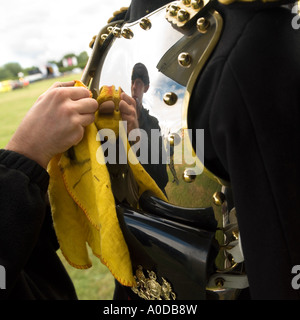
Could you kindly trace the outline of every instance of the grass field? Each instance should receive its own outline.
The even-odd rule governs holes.
[[[28,110],[34,103],[38,97],[52,85],[55,81],[68,81],[76,79],[80,79],[80,75],[69,75],[61,78],[49,79],[30,84],[28,87],[4,93],[0,93],[0,117],[1,121],[0,132],[0,148],[4,148]],[[72,267],[68,264],[60,252],[58,252],[73,282],[80,300],[111,300],[113,295],[114,285],[114,281],[113,277],[107,268],[99,262],[97,258],[91,255],[91,259],[93,263],[93,267],[86,270],[79,270]]]

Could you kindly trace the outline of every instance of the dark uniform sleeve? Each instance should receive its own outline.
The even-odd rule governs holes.
[[[215,75],[209,75],[212,93],[209,105],[202,114],[209,120],[207,149],[207,157],[209,165],[231,181],[240,230],[251,295],[252,299],[300,299],[300,292],[292,288],[292,267],[300,264],[299,235],[300,219],[299,200],[300,196],[299,179],[299,164],[300,120],[299,116],[300,96],[300,32],[292,29],[290,12],[278,9],[257,13],[245,26],[228,56],[221,57],[209,66]],[[202,122],[199,115],[192,126]],[[201,99],[200,93],[196,98]]]
[[[0,195],[1,199],[0,212],[0,265],[5,268],[6,274],[6,290],[0,290],[1,296],[6,295],[8,296],[21,271],[26,264],[36,244],[44,220],[46,207],[45,198],[49,180],[47,172],[41,167],[33,161],[19,154],[5,150],[0,150]]]

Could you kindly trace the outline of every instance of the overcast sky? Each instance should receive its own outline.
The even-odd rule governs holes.
[[[43,65],[49,60],[60,60],[66,53],[74,53],[78,55],[81,51],[86,51],[90,54],[89,42],[107,22],[114,12],[130,4],[130,0],[88,0],[84,1],[64,0],[1,0],[0,9],[0,66],[10,62],[19,62],[23,68]]]

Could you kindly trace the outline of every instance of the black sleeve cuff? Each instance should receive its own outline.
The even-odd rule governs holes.
[[[47,192],[49,181],[49,176],[46,170],[34,161],[21,154],[8,150],[0,149],[0,163],[8,168],[12,169],[19,170],[28,176],[32,182],[37,184],[43,192]]]

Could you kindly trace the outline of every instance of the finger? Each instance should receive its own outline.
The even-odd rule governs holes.
[[[123,116],[124,115],[135,115],[136,113],[136,111],[135,106],[129,104],[123,100],[121,100],[119,104],[119,109]]]
[[[50,89],[62,87],[73,87],[75,83],[75,81],[70,81],[68,82],[57,82],[53,84],[50,88]]]
[[[98,104],[96,100],[91,98],[87,98],[83,99],[77,100],[75,105],[76,109],[79,114],[94,114],[98,109]]]
[[[84,127],[88,126],[89,125],[95,121],[95,117],[94,113],[92,114],[81,114],[80,117],[80,124]]]
[[[90,96],[90,92],[87,88],[81,87],[61,87],[57,88],[60,90],[64,90],[66,95],[72,100],[75,101],[82,99],[89,98]]]
[[[114,102],[112,101],[106,101],[102,103],[99,107],[99,113],[105,113],[103,114],[113,113],[113,112],[115,108]]]
[[[130,105],[134,105],[132,106],[136,107],[136,103],[135,99],[128,95],[124,92],[122,92],[121,97],[121,101],[123,100]]]

